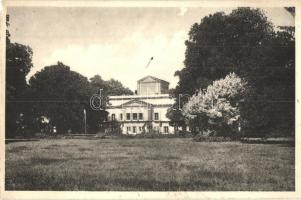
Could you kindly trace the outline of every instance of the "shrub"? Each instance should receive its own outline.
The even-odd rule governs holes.
[[[214,130],[217,136],[227,136],[235,138],[237,137],[240,117],[240,113],[239,104],[243,99],[246,89],[247,85],[245,81],[244,81],[234,73],[231,73],[223,79],[218,80],[213,82],[213,84],[208,86],[206,90],[200,90],[199,93],[191,97],[188,102],[184,105],[183,109],[183,113],[186,119],[191,126],[197,127],[203,130],[210,129]]]
[[[233,140],[229,137],[213,136],[206,136],[201,134],[197,134],[194,138],[193,136],[193,140],[197,142],[226,142],[231,141]]]

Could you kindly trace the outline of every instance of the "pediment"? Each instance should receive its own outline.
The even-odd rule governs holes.
[[[140,100],[130,100],[130,101],[125,103],[120,106],[125,107],[146,107],[152,105],[150,104]]]
[[[150,77],[148,77],[143,80],[140,82],[155,82],[156,80]]]
[[[162,82],[169,83],[167,81],[157,78],[153,76],[147,76],[143,78],[139,80],[138,79],[138,83],[145,82]]]

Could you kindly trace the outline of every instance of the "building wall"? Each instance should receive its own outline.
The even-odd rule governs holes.
[[[115,120],[121,122],[121,127],[123,135],[124,134],[138,134],[144,132],[142,131],[147,132],[151,129],[158,132],[159,133],[167,133],[171,134],[175,132],[173,127],[169,125],[169,120],[166,116],[167,111],[169,107],[170,106],[165,106],[167,107],[154,107],[150,108],[146,107],[128,107],[108,109],[107,110],[109,113],[109,121]],[[143,117],[143,119],[139,119],[139,113],[142,113]],[[137,120],[133,119],[134,114],[135,112],[137,116]],[[131,114],[130,115],[130,119],[128,121],[127,117],[127,113]],[[155,116],[157,112],[158,117],[156,120]],[[113,113],[115,115],[115,119],[112,118]],[[122,114],[122,119],[120,119],[120,114]],[[136,127],[136,131],[134,131],[134,127]]]
[[[163,134],[174,134],[174,127],[170,126],[168,122],[161,122],[157,121],[159,122],[150,122],[151,128],[150,128],[149,124],[141,122],[121,123],[123,124],[121,126],[122,134],[140,134],[144,132],[148,133],[151,129],[155,132]]]
[[[158,94],[162,93],[160,91],[160,83],[158,82],[142,82],[137,85],[139,85],[138,94],[139,95],[149,95]]]
[[[162,122],[158,121],[157,123],[156,121],[152,123],[153,130],[156,132],[157,131],[158,133],[165,134],[174,134],[175,130],[174,132],[174,127],[170,126],[169,123],[170,122]]]
[[[153,110],[153,119],[155,119],[154,117],[155,113],[158,113],[159,117],[159,121],[169,121],[169,120],[166,116],[167,111],[169,107],[154,107]]]
[[[146,95],[163,94],[167,94],[169,89],[169,83],[165,81],[159,79],[155,79],[150,77],[147,77],[143,80],[138,81],[137,86],[137,91],[138,95]]]
[[[109,116],[108,120],[111,121],[113,120],[121,122],[121,129],[123,134],[137,134],[151,130],[160,133],[174,133],[173,127],[169,125],[169,120],[166,115],[168,108],[172,106],[174,102],[174,99],[170,98],[168,94],[169,84],[168,82],[149,76],[138,81],[137,87],[137,91],[138,95],[120,96],[113,96],[109,97],[110,104],[107,110],[109,112]],[[143,114],[143,119],[139,119],[139,113]],[[127,119],[127,113],[130,114],[130,120]],[[133,119],[134,113],[136,113],[137,119]],[[119,117],[122,113],[122,119]],[[116,117],[112,117],[113,114]],[[158,118],[155,118],[157,114]]]

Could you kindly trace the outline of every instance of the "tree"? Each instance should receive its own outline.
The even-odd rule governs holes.
[[[264,13],[260,9],[238,8],[228,15],[219,12],[203,18],[200,23],[195,23],[191,28],[189,34],[189,39],[185,42],[186,48],[184,65],[183,69],[174,74],[179,77],[179,81],[175,91],[176,95],[183,93],[192,95],[200,89],[204,89],[214,81],[223,77],[232,72],[234,72],[247,81],[253,91],[246,100],[242,109],[242,117],[247,121],[243,129],[251,134],[257,133],[261,134],[281,129],[289,132],[293,131],[294,111],[294,75],[295,63],[294,59],[295,47],[294,30],[291,28],[276,32],[273,28],[272,23],[268,21]],[[284,120],[282,116],[286,116],[288,120]],[[279,111],[278,115],[273,111]]]
[[[23,118],[24,118],[31,114],[27,112],[28,105],[24,100],[28,87],[26,80],[26,76],[29,72],[32,67],[32,57],[33,53],[31,48],[28,46],[16,43],[11,43],[9,31],[6,29],[6,105],[6,122],[5,126],[6,130],[6,137],[13,137],[17,134],[17,130],[21,128],[22,129],[23,124],[17,123],[21,114]],[[9,26],[9,16],[7,16],[7,26]]]
[[[94,118],[104,119],[105,112],[103,111],[96,116],[89,104],[89,100],[93,92],[90,84],[87,78],[76,72],[71,71],[69,67],[58,61],[57,65],[47,66],[30,78],[29,82],[31,90],[31,95],[34,99],[35,104],[32,105],[33,113],[35,113],[36,117],[45,116],[50,120],[50,124],[57,127],[58,133],[66,133],[70,128],[74,134],[74,132],[83,132],[84,128],[83,117],[84,108],[87,112],[87,117],[88,131],[95,130]]]
[[[231,73],[223,79],[218,80],[213,82],[213,84],[208,86],[206,90],[200,90],[197,94],[192,96],[189,100],[184,106],[183,113],[186,118],[191,125],[196,126],[201,130],[211,129],[218,135],[236,137],[235,133],[237,133],[238,126],[240,118],[240,111],[239,104],[243,99],[246,92],[247,83],[240,78],[234,73]]]
[[[90,79],[90,83],[93,93],[94,94],[98,94],[100,89],[102,89],[101,92],[102,103],[102,107],[105,108],[107,102],[109,101],[108,96],[111,95],[130,95],[134,93],[129,89],[123,86],[121,82],[117,81],[118,80],[111,79],[107,81],[103,80],[101,76],[100,75],[96,75],[91,78]],[[95,125],[93,126],[96,127],[100,124],[99,121],[100,118],[99,111],[93,111],[91,113],[91,123]],[[113,126],[118,127],[119,127],[118,123],[112,123],[111,125],[111,129]],[[102,121],[106,120],[107,113],[106,113],[101,120]]]
[[[93,76],[95,77],[90,78],[91,85],[95,88],[99,90],[99,89],[103,89],[103,93],[107,95],[131,95],[134,93],[128,88],[124,87],[120,81],[113,79],[111,79],[107,81],[103,80],[101,76],[97,75]]]
[[[133,95],[133,93],[130,89],[123,86],[122,83],[117,80],[113,79],[111,79],[105,82],[107,86],[108,95]]]
[[[170,119],[170,125],[174,126],[177,131],[178,127],[186,127],[185,120],[185,119],[182,112],[178,107],[174,106],[173,106],[169,108],[168,109],[166,115],[166,117]]]
[[[185,66],[181,71],[177,71],[176,74],[180,79],[177,87],[176,88],[176,93],[184,92],[192,94],[199,88],[205,88],[215,80],[224,77],[231,72],[234,71],[240,74],[245,74],[245,71],[249,71],[249,68],[258,63],[258,57],[260,53],[259,49],[263,46],[263,42],[271,37],[273,32],[273,29],[271,24],[259,9],[241,8],[233,11],[230,15],[226,15],[223,13],[216,13],[203,18],[200,24],[193,24],[189,33],[189,40],[185,41],[186,47],[185,60],[184,62]]]

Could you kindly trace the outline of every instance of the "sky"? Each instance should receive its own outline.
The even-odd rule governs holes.
[[[61,7],[8,7],[7,12],[10,16],[10,27],[11,41],[30,46],[33,50],[33,67],[27,78],[46,66],[52,65],[60,61],[69,66],[73,70],[89,78],[97,74],[106,80],[113,78],[118,80],[134,91],[137,85],[137,81],[147,75],[151,75],[170,82],[170,88],[175,87],[179,79],[174,76],[175,71],[180,70],[184,67],[185,41],[188,37],[188,32],[192,24],[200,22],[202,18],[210,14],[222,11],[227,14],[236,8],[213,8],[195,7],[191,8],[175,7],[170,8],[148,7],[100,7],[96,8],[88,7],[75,7],[71,8]],[[294,25],[294,19],[284,8],[262,8],[268,18],[275,26],[284,25]],[[146,66],[152,56],[153,58],[150,65]]]

